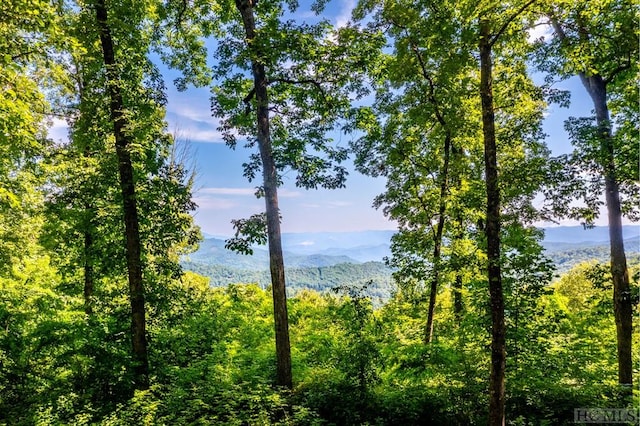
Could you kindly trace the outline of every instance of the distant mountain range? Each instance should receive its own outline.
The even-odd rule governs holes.
[[[375,261],[382,261],[385,256],[390,256],[390,241],[395,231],[381,231],[302,233],[285,233],[282,238],[285,260],[288,267],[319,267],[345,263],[359,263]],[[209,236],[201,243],[198,251],[187,256],[185,260],[202,263],[226,265],[242,269],[261,269],[268,268],[268,252],[265,246],[255,247],[253,256],[240,255],[225,249],[224,239]],[[545,236],[542,244],[549,255],[561,251],[577,250],[599,246],[608,246],[608,227],[596,227],[588,230],[580,226],[560,226],[544,228]],[[631,252],[640,252],[640,226],[628,225],[623,227],[626,249]]]
[[[367,270],[378,285],[387,285],[390,281],[391,271],[382,265],[383,258],[390,255],[390,241],[395,231],[363,231],[359,232],[291,233],[283,234],[283,245],[285,264],[290,271],[288,278],[292,287],[318,288],[335,284],[336,277],[362,283],[368,282]],[[234,282],[253,282],[268,283],[269,256],[265,246],[255,247],[253,256],[238,254],[226,249],[224,239],[209,236],[200,245],[199,250],[183,258],[183,267],[210,277],[212,285],[224,285]],[[554,262],[559,272],[566,271],[579,262],[592,259],[604,261],[608,258],[608,227],[585,229],[580,226],[545,227],[545,237],[542,244],[548,255]],[[640,251],[640,226],[624,226],[625,249],[636,260]]]
[[[589,229],[585,229],[580,226],[561,226],[555,227],[544,228],[545,234],[543,245],[545,249],[554,251],[559,249],[587,247],[602,245],[609,245],[609,240],[608,227],[596,227]],[[638,244],[640,241],[640,226],[636,225],[623,226],[623,234],[625,241],[634,251],[638,251]]]

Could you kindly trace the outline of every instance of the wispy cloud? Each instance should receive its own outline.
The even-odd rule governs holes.
[[[185,127],[181,127],[179,136],[190,141],[196,142],[211,143],[224,143],[223,137],[222,133],[214,129],[193,129]]]
[[[278,196],[281,198],[295,198],[299,197],[303,195],[301,192],[297,191],[289,190],[284,188],[278,190]]]
[[[243,196],[250,195],[254,195],[257,189],[253,188],[235,188],[213,187],[206,188],[202,188],[197,192],[204,194],[226,195]]]
[[[169,108],[166,117],[169,127],[175,129],[176,137],[189,140],[194,142],[213,143],[224,143],[223,137],[222,133],[218,130],[219,124],[219,120],[211,117],[208,108],[199,108],[196,106],[185,105],[181,102],[178,106]]]
[[[203,123],[213,123],[215,119],[212,116],[209,108],[205,107],[194,107],[196,106],[181,103],[175,107],[168,108],[170,112],[180,117],[191,121]]]
[[[317,203],[307,203],[301,204],[301,207],[313,209],[325,208],[326,209],[332,209],[352,206],[353,204],[352,202],[344,201],[331,201],[323,204]]]
[[[227,198],[203,197],[194,197],[193,200],[198,206],[198,210],[209,210],[207,211],[216,210],[228,210],[237,207],[237,203],[234,202]]]
[[[335,19],[336,22],[335,25],[337,28],[344,27],[350,21],[352,12],[356,4],[355,0],[342,0],[342,6],[338,14]]]
[[[203,188],[198,191],[199,194],[215,195],[232,196],[254,196],[256,192],[256,188],[241,188],[219,187],[206,187],[208,188]],[[300,197],[302,193],[298,191],[294,191],[283,188],[278,190],[278,196],[281,198],[291,198]]]
[[[327,206],[333,208],[345,207],[353,205],[353,203],[352,202],[340,201],[333,201],[328,203],[327,202]]]
[[[303,11],[298,11],[292,15],[297,19],[302,20],[310,18],[317,18],[318,16],[314,11],[310,10],[307,10]]]

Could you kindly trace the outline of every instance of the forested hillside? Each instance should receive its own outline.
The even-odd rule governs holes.
[[[572,249],[552,252],[548,255],[554,262],[557,272],[563,273],[580,263],[594,260],[605,264],[610,255],[610,248],[607,246],[592,246],[579,249]],[[640,263],[640,251],[637,245],[628,244],[627,247],[631,247],[628,251],[628,261],[629,265],[636,265]]]
[[[346,263],[341,263],[329,266],[325,266],[287,269],[287,279],[288,289],[292,295],[303,289],[307,289],[322,292],[328,292],[342,285],[347,284],[356,288],[366,286],[364,294],[372,298],[379,304],[380,299],[387,302],[393,290],[391,275],[391,271],[383,262],[367,262],[362,264]],[[225,287],[230,284],[239,283],[254,283],[265,289],[270,283],[269,270],[257,270],[237,269],[232,267],[220,265],[189,262],[182,262],[183,267],[187,270],[194,272],[210,279],[210,285],[216,287]]]
[[[360,263],[351,258],[344,256],[309,254],[305,256],[291,253],[287,258],[287,282],[289,294],[293,295],[305,289],[321,292],[330,292],[346,283],[356,288],[363,287],[362,294],[372,298],[376,305],[382,302],[387,302],[396,289],[392,279],[393,270],[383,262],[370,261]],[[208,278],[211,286],[222,287],[237,283],[254,283],[265,289],[270,283],[266,252],[255,251],[253,256],[243,256],[224,249],[224,244],[221,240],[207,239],[198,253],[189,255],[180,264],[185,270],[194,272]],[[609,247],[595,243],[543,243],[547,255],[554,266],[556,277],[560,276],[581,263],[594,261],[605,264],[609,256]],[[629,265],[640,265],[640,241],[636,238],[625,241]]]
[[[0,425],[550,425],[570,425],[585,420],[635,423],[639,419],[640,305],[638,234],[627,236],[623,224],[640,222],[639,63],[638,6],[629,0],[368,0],[350,1],[212,0],[4,0],[0,2]],[[204,91],[209,104],[204,112],[182,105],[208,143],[241,160],[241,188],[218,157],[218,182],[196,198],[197,172],[215,167],[169,129],[171,94]],[[347,188],[357,178],[385,184],[372,203],[391,230],[347,236],[334,233],[294,236],[282,232],[288,225],[367,230],[352,201],[330,200],[326,194]],[[577,250],[563,228],[553,250],[539,224],[565,221],[596,231],[605,238]],[[231,221],[233,235],[224,241],[202,238],[201,223],[212,224],[232,208],[242,213]],[[557,122],[558,107],[570,111],[562,128]],[[546,124],[554,122],[560,133],[548,138]],[[312,203],[295,201],[320,188]]]

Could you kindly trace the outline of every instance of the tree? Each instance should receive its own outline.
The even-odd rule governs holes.
[[[338,145],[326,134],[333,130],[350,105],[350,99],[364,95],[363,86],[353,74],[365,66],[351,49],[373,50],[371,46],[381,44],[381,38],[358,39],[356,32],[346,28],[330,36],[331,26],[325,20],[314,25],[281,19],[282,15],[296,10],[297,3],[272,1],[259,2],[242,0],[220,7],[206,3],[178,9],[167,9],[167,15],[175,17],[174,26],[167,32],[173,41],[181,37],[192,40],[213,34],[220,35],[215,56],[217,61],[213,74],[216,84],[213,89],[212,108],[214,116],[221,118],[220,129],[228,146],[235,147],[239,138],[247,139],[246,147],[258,149],[244,165],[246,177],[251,181],[262,171],[262,181],[256,192],[256,196],[265,198],[265,214],[235,221],[238,236],[227,243],[229,247],[247,252],[251,242],[268,242],[269,246],[276,336],[277,384],[287,387],[292,385],[284,269],[280,236],[281,213],[278,204],[277,188],[282,182],[282,175],[286,169],[296,170],[296,186],[307,188],[336,188],[344,186],[347,171],[341,164],[347,157],[347,149]],[[203,80],[188,74],[191,69],[202,69],[199,61],[184,61],[184,51],[202,52],[202,47],[193,41],[182,48],[174,41],[174,51],[163,53],[171,64],[186,72],[179,86],[189,83],[202,84]],[[256,232],[248,236],[242,232],[250,230]],[[195,58],[203,58],[202,53],[196,53]]]
[[[89,7],[68,7],[64,12],[66,40],[63,53],[58,59],[68,71],[65,86],[55,101],[60,110],[65,111],[70,128],[69,142],[57,144],[47,156],[47,223],[41,240],[51,252],[68,285],[75,285],[80,268],[83,272],[85,313],[92,315],[94,303],[105,304],[99,298],[108,296],[112,282],[128,275],[131,310],[131,335],[134,363],[135,387],[145,388],[148,374],[146,339],[145,284],[153,297],[154,307],[158,305],[154,292],[161,292],[161,286],[180,276],[179,256],[197,243],[200,234],[189,213],[196,207],[191,198],[193,176],[185,168],[183,154],[177,150],[174,138],[166,132],[164,85],[157,69],[147,57],[153,38],[152,29],[146,26],[152,18],[147,5],[117,5],[100,3]],[[92,323],[105,320],[103,314],[88,319]],[[137,36],[131,38],[133,27]]]
[[[487,205],[486,222],[487,256],[492,325],[491,354],[491,371],[489,385],[489,425],[505,425],[505,404],[504,400],[505,388],[506,348],[506,330],[504,316],[504,305],[500,259],[500,193],[498,185],[498,174],[493,95],[493,83],[492,46],[495,41],[491,37],[491,24],[488,18],[480,15],[479,32],[480,68],[481,74],[480,93],[482,104],[482,115],[484,144]]]
[[[263,173],[263,188],[265,201],[266,225],[268,238],[274,309],[274,316],[276,339],[277,376],[276,384],[292,388],[291,353],[288,326],[288,318],[286,298],[284,260],[282,250],[277,188],[279,179],[271,145],[271,140],[269,118],[269,99],[267,89],[268,82],[265,69],[265,65],[260,59],[265,53],[253,47],[259,44],[260,40],[256,40],[256,27],[253,9],[255,5],[252,0],[236,0],[236,6],[242,18],[242,22],[246,33],[246,42],[251,52],[250,58],[253,77],[253,89],[256,105],[257,137]]]
[[[582,219],[589,223],[599,215],[600,197],[603,192],[606,205],[610,240],[610,258],[618,351],[618,380],[620,384],[631,386],[633,369],[632,356],[632,302],[622,230],[622,214],[638,220],[638,153],[635,140],[638,131],[637,118],[638,93],[634,86],[639,65],[633,60],[638,54],[637,16],[630,1],[581,1],[573,0],[554,2],[544,11],[553,29],[554,36],[548,43],[541,43],[539,62],[541,68],[549,72],[551,77],[567,78],[572,75],[577,75],[591,98],[595,113],[595,126],[591,119],[570,119],[566,125],[576,149],[571,157],[562,159],[572,170],[562,184],[552,189],[561,193],[564,199],[582,197],[587,207],[555,210],[557,214]]]
[[[488,275],[492,321],[491,370],[489,389],[489,425],[505,425],[505,380],[506,358],[506,330],[504,312],[504,301],[501,264],[501,248],[500,237],[501,215],[500,207],[501,197],[499,185],[498,156],[496,137],[496,123],[493,90],[494,67],[493,62],[493,49],[496,42],[502,41],[503,35],[516,19],[522,20],[522,12],[536,0],[529,0],[523,4],[503,5],[500,11],[503,17],[497,19],[494,14],[498,11],[480,11],[478,39],[480,58],[480,95],[482,107],[482,116],[485,164],[486,195],[487,199],[486,228]]]
[[[443,252],[445,237],[451,238],[454,226],[452,218],[454,211],[464,208],[465,186],[470,178],[465,171],[470,161],[463,152],[471,150],[467,143],[475,131],[462,114],[465,94],[473,89],[473,80],[468,76],[474,64],[470,51],[461,49],[452,54],[463,42],[465,34],[450,23],[454,18],[452,10],[444,10],[428,2],[425,6],[427,13],[420,16],[417,10],[392,4],[381,8],[371,26],[376,27],[385,26],[394,43],[393,54],[384,55],[376,75],[377,96],[374,109],[361,108],[355,119],[355,126],[365,133],[354,145],[357,155],[356,163],[360,171],[373,176],[384,175],[387,180],[387,191],[375,199],[375,207],[384,207],[385,214],[399,223],[400,232],[392,238],[392,266],[397,268],[396,278],[407,294],[414,291],[409,289],[427,279],[429,298],[425,331],[425,342],[432,342],[436,300],[448,261]],[[441,38],[431,38],[425,35],[429,29],[438,26]],[[472,213],[468,211],[466,224],[475,224]]]
[[[444,5],[426,1],[418,7],[397,2],[381,5],[376,25],[391,25],[399,35],[396,47],[403,54],[418,42],[425,46],[426,61],[415,47],[416,59],[403,61],[408,75],[398,74],[410,82],[417,74],[432,84],[425,84],[422,93],[431,94],[430,104],[440,108],[452,107],[448,114],[436,112],[425,120],[439,123],[444,129],[444,141],[449,134],[451,145],[473,152],[472,143],[466,142],[473,133],[473,117],[481,117],[482,134],[479,138],[483,143],[486,208],[485,220],[478,221],[477,229],[485,234],[484,241],[478,241],[485,248],[492,328],[491,373],[489,388],[489,424],[504,424],[504,380],[506,364],[506,332],[502,267],[505,257],[501,250],[501,236],[509,234],[501,229],[506,224],[517,229],[520,223],[530,224],[537,215],[531,205],[533,195],[540,185],[541,173],[534,173],[532,180],[523,175],[519,161],[527,160],[536,169],[548,153],[539,141],[543,105],[539,94],[528,80],[524,63],[523,43],[525,32],[521,24],[523,12],[533,1],[496,4]],[[472,109],[456,98],[457,93],[463,100],[464,80],[478,85],[480,111]],[[400,102],[395,106],[399,117],[411,126],[425,126],[424,122],[412,119],[407,108],[420,98],[421,92]],[[399,216],[411,217],[414,211],[441,211],[435,202],[420,209],[420,198],[414,195],[423,190],[424,181],[420,181],[412,195],[417,202]],[[445,181],[450,159],[444,149],[443,162],[447,167],[427,169],[427,173],[439,173],[441,183]],[[434,267],[439,261],[438,242],[441,238],[435,225]],[[495,106],[493,82],[494,78],[500,82],[498,90],[499,108]],[[417,215],[412,219],[416,226],[429,227],[430,223]],[[375,9],[377,5],[364,1],[359,6],[364,11]],[[474,64],[473,51],[479,52],[480,69]],[[389,197],[393,203],[402,204],[401,191],[399,196]],[[514,97],[513,90],[518,86],[526,88]],[[380,133],[376,128],[370,137],[380,138]],[[387,126],[394,126],[393,120],[385,117]],[[469,130],[468,136],[460,131],[466,125]],[[500,178],[500,174],[510,175],[509,181]],[[425,248],[414,244],[416,253]],[[434,102],[438,96],[447,101]],[[386,144],[393,145],[395,141],[387,139]],[[415,161],[410,154],[407,164]],[[436,296],[432,285],[431,299]],[[427,69],[437,77],[430,78]],[[452,51],[457,53],[447,62]],[[480,80],[474,80],[479,71]],[[433,139],[433,131],[427,138]]]
[[[46,1],[28,1],[11,0],[0,5],[0,83],[0,275],[5,276],[11,275],[14,268],[18,268],[25,256],[34,249],[35,240],[33,236],[40,225],[40,220],[36,212],[41,200],[36,188],[41,184],[38,161],[48,143],[46,130],[51,110],[45,94],[50,87],[48,83],[58,69],[50,65],[50,56],[59,40],[58,34],[59,28],[56,5]]]
[[[141,246],[134,172],[130,154],[132,140],[126,129],[130,124],[125,114],[125,106],[123,96],[121,92],[122,83],[115,54],[115,46],[108,17],[108,9],[104,0],[98,0],[94,5],[101,46],[106,74],[106,81],[110,99],[110,116],[113,127],[123,205],[126,242],[127,263],[131,309],[132,333],[131,337],[133,352],[137,364],[135,368],[135,384],[137,388],[144,389],[148,388],[149,372],[146,331],[144,292],[141,257]]]

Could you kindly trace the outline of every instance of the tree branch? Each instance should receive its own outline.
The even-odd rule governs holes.
[[[630,68],[631,68],[631,62],[630,58],[627,58],[627,60],[611,71],[610,75],[606,78],[604,78],[604,81],[605,85],[609,83],[611,81],[620,73]]]
[[[489,42],[489,47],[492,47],[499,38],[504,32],[511,23],[523,12],[530,6],[538,0],[529,0],[523,5],[511,16],[507,20],[494,36],[493,36]]]
[[[249,114],[251,110],[251,101],[255,96],[256,90],[254,86],[244,99],[243,97],[243,101],[245,104],[245,115],[249,115]]]
[[[326,93],[321,84],[321,83],[316,80],[312,79],[308,79],[296,80],[285,78],[277,78],[268,80],[267,84],[276,83],[284,83],[291,84],[295,85],[310,84],[314,86],[318,89],[322,96],[326,102]]]
[[[181,0],[181,6],[179,11],[178,12],[176,23],[176,28],[178,28],[179,29],[182,25],[184,15],[187,9],[188,0]]]
[[[429,85],[429,101],[433,104],[436,117],[439,123],[446,129],[446,122],[440,111],[439,106],[435,98],[435,86],[431,77],[429,73],[426,68],[426,65],[419,50],[416,45],[412,41],[411,45],[412,49],[415,52],[421,68],[423,76],[427,81]]]

